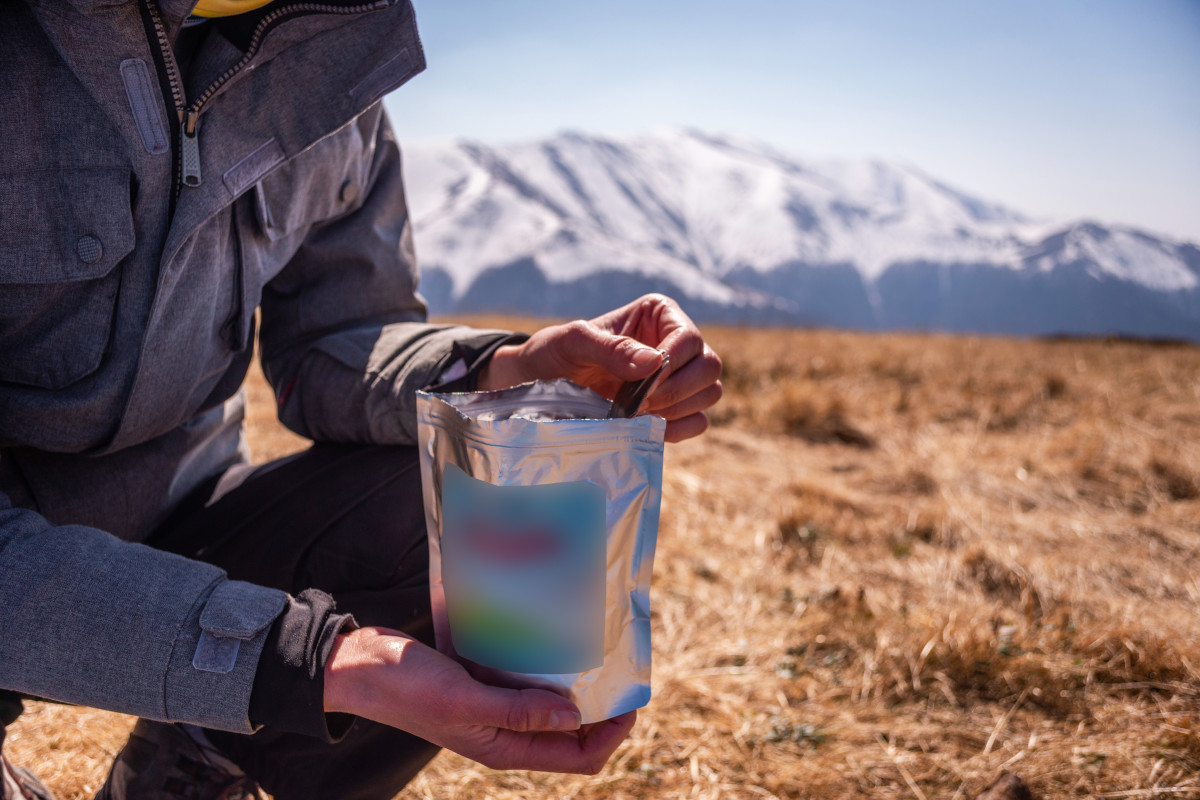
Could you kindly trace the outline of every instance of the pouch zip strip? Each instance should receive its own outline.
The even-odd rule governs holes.
[[[577,439],[569,438],[555,439],[551,441],[529,440],[514,442],[509,437],[503,440],[487,438],[476,432],[453,431],[452,433],[473,444],[501,450],[558,449],[569,447],[574,448],[576,452],[612,452],[614,444],[630,445],[628,452],[646,453],[653,457],[661,452],[660,445],[646,437],[621,436],[593,437]]]
[[[645,426],[646,430],[619,434],[586,432],[566,433],[559,431],[547,439],[515,436],[511,432],[489,436],[487,432],[468,427],[468,421],[463,419],[447,419],[436,416],[422,417],[422,421],[474,443],[502,449],[555,448],[595,444],[600,449],[610,449],[614,443],[630,445],[635,449],[657,452],[660,446],[658,442],[650,437],[649,424],[639,421],[639,427]],[[612,422],[608,420],[574,420],[578,422]],[[486,422],[474,422],[478,426],[491,425]],[[544,424],[525,420],[521,420],[533,424]]]
[[[528,410],[552,412],[559,410],[603,414],[607,412],[607,405],[602,408],[596,404],[578,400],[567,400],[560,398],[548,398],[543,402],[532,400],[522,400],[523,408]],[[450,407],[465,418],[475,419],[476,414],[511,408],[513,404],[511,400],[475,402],[470,403],[467,409],[472,413],[467,414],[464,409],[442,398],[431,394],[431,396]],[[596,417],[590,416],[542,421],[547,422],[558,422],[583,420],[596,421],[606,419],[602,416]],[[525,417],[516,415],[505,419],[524,419]]]

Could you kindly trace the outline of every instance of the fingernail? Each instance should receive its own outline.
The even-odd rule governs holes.
[[[551,729],[559,731],[570,731],[579,729],[581,725],[581,716],[577,713],[564,710],[559,710],[552,713],[550,720],[550,725]]]
[[[631,357],[631,361],[635,367],[642,368],[659,362],[662,357],[662,352],[651,348],[639,348]]]

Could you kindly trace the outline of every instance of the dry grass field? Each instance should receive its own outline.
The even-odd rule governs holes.
[[[1004,770],[1016,772],[1039,797],[1200,798],[1200,348],[1093,341],[1041,341],[714,328],[706,332],[726,361],[726,396],[704,438],[668,448],[663,515],[654,584],[654,699],[604,773],[595,777],[493,772],[443,753],[404,793],[402,798],[974,798]],[[113,714],[36,704],[10,734],[9,754],[44,773],[63,798],[90,797],[130,722]],[[264,460],[304,445],[275,425],[266,389],[254,379],[252,433],[256,457]]]

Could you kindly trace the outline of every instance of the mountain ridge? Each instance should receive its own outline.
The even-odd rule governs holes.
[[[700,320],[821,325],[875,329],[905,328],[1021,334],[1122,334],[1200,339],[1200,248],[1128,226],[1085,220],[1040,220],[958,189],[911,164],[885,159],[803,159],[742,137],[713,135],[693,130],[669,130],[639,136],[603,137],[570,130],[542,140],[504,145],[467,141],[410,144],[404,151],[417,248],[424,275],[422,289],[435,311],[504,311],[583,316],[648,289],[673,293]]]

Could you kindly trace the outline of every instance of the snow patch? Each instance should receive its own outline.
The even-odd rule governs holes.
[[[570,282],[601,269],[667,279],[697,297],[716,302],[745,303],[744,293],[724,282],[731,272],[748,269],[766,273],[793,262],[813,266],[853,264],[868,286],[896,263],[975,264],[1050,272],[1062,264],[1082,259],[1095,264],[1099,273],[1160,291],[1193,290],[1199,280],[1176,254],[1176,246],[1129,230],[1037,221],[940,183],[910,165],[882,160],[799,159],[752,141],[676,129],[629,137],[606,137],[567,133],[540,141],[491,146],[475,142],[419,143],[405,147],[405,168],[419,260],[447,270],[460,297],[485,270],[532,257],[551,282]]]

